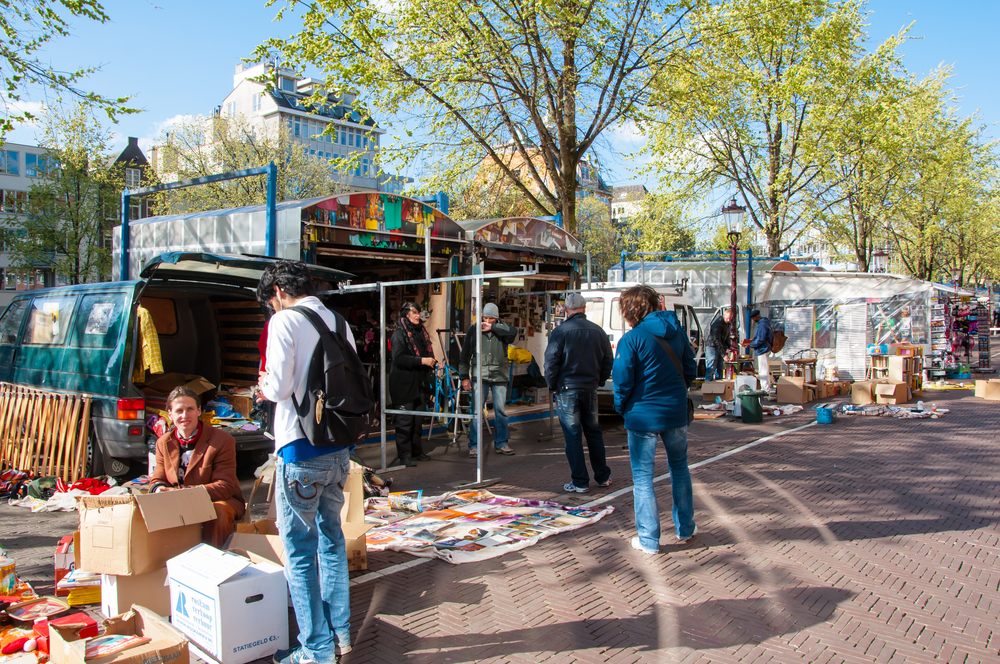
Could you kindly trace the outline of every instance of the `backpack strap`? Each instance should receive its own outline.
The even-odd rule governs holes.
[[[657,340],[675,367],[680,378],[684,381],[684,376],[681,363],[675,352],[664,337],[653,335]]]

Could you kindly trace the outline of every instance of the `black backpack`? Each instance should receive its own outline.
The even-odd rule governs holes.
[[[293,392],[292,398],[300,429],[314,447],[347,447],[366,439],[372,423],[375,399],[371,382],[355,350],[346,340],[347,324],[343,317],[335,314],[337,330],[336,334],[328,328],[324,320],[313,310],[301,305],[288,308],[305,316],[318,332],[320,339],[308,366],[306,396],[300,405]]]

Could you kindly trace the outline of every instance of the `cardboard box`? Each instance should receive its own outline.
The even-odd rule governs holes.
[[[342,529],[345,537],[349,571],[356,571],[367,570],[366,533],[375,526],[365,523],[364,512],[364,499],[363,468],[359,465],[352,461],[350,465],[350,472],[344,488],[344,504],[341,514]]]
[[[64,630],[50,622],[50,663],[55,664],[148,664],[152,663],[189,664],[188,640],[162,617],[141,606],[133,606],[129,612],[102,622],[107,635],[117,634],[136,635],[152,638],[150,642],[107,656],[85,661],[86,642],[68,630]]]
[[[152,392],[165,397],[175,388],[179,386],[187,387],[199,395],[215,389],[216,386],[208,381],[202,376],[194,374],[186,374],[173,372],[156,376],[147,382],[143,391],[148,394]]]
[[[79,498],[80,526],[80,564],[87,572],[121,575],[138,575],[163,568],[167,560],[201,543],[201,523],[217,517],[207,490],[202,486],[179,490],[142,495],[105,497],[91,496]]]
[[[167,561],[171,603],[173,608],[172,623],[189,638],[194,647],[223,664],[242,664],[273,655],[277,650],[288,648],[287,588],[283,568],[252,554],[248,557],[202,544]]]
[[[778,381],[777,386],[777,402],[780,404],[799,404],[808,402],[808,397],[805,380],[805,377],[799,376],[781,376]]]
[[[838,389],[838,395],[850,395],[852,390],[852,382],[849,380],[840,380],[836,382]]]
[[[252,553],[278,565],[284,566],[286,559],[283,547],[275,521],[268,519],[263,519],[252,523],[238,523],[235,532],[227,543],[226,550],[242,554]]]
[[[103,615],[109,618],[120,615],[126,611],[134,604],[142,604],[160,616],[169,617],[171,612],[169,587],[166,582],[167,571],[165,567],[143,574],[131,576],[122,576],[102,574],[101,579],[102,600],[101,609]]]
[[[975,397],[982,398],[988,400],[1000,401],[1000,379],[991,379],[987,380],[976,380]]]
[[[80,612],[62,616],[51,620],[39,619],[32,625],[36,638],[36,644],[39,651],[50,654],[50,625],[58,627],[66,640],[74,640],[90,638],[98,636],[98,626],[96,620],[85,613]]]
[[[722,401],[729,401],[733,400],[734,390],[734,381],[721,380],[704,383],[702,387],[702,396],[704,402],[714,403],[717,397],[721,397]]]
[[[226,399],[230,403],[234,410],[244,417],[248,419],[253,407],[252,398],[244,396],[226,395]]]
[[[888,405],[898,405],[910,401],[909,388],[908,383],[896,381],[889,381],[876,384],[874,390],[877,404]]]
[[[74,540],[73,534],[61,538],[56,547],[54,554],[54,582],[57,587],[59,581],[75,569]],[[55,596],[66,596],[70,593],[68,589],[59,590],[58,587],[55,592]]]
[[[867,405],[875,403],[874,390],[873,392],[874,381],[857,381],[852,384],[851,393],[852,398],[851,403],[855,405]]]
[[[838,382],[834,381],[819,380],[817,383],[817,395],[819,399],[824,399],[836,396],[838,392]]]

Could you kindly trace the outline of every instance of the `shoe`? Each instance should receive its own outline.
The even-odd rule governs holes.
[[[338,658],[343,655],[349,653],[353,650],[352,646],[350,644],[342,646],[338,644],[336,647],[336,655]]]
[[[604,488],[610,487],[612,483],[612,481],[609,477],[609,479],[602,483],[598,483],[597,486]]]
[[[685,538],[682,538],[678,536],[677,539],[679,543],[684,543],[688,541],[694,537],[697,533],[698,531],[697,524],[691,534],[691,535]]]
[[[496,453],[502,455],[511,456],[516,454],[509,446],[505,445],[505,446],[495,449]]]
[[[400,459],[400,465],[407,467],[416,467],[417,463],[410,457],[405,457]]]
[[[659,550],[650,550],[642,546],[638,536],[636,536],[631,538],[630,543],[633,549],[635,549],[647,555],[654,555],[658,554]]]
[[[477,448],[470,448],[469,451],[469,457],[474,458],[478,457],[478,452]]]
[[[428,461],[432,461],[432,457],[424,453],[419,454],[414,457],[417,461],[422,461],[426,462]]]
[[[307,656],[301,647],[297,647],[293,649],[279,650],[273,655],[272,660],[273,664],[318,664],[315,660]]]
[[[563,490],[567,492],[584,493],[589,492],[589,487],[579,487],[571,482],[564,485]]]

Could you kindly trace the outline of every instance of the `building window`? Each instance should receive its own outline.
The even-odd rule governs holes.
[[[127,188],[135,188],[140,185],[141,177],[141,170],[137,168],[125,168],[125,183]]]
[[[295,85],[293,80],[289,78],[281,76],[279,86],[281,90],[291,92],[295,92]]]
[[[6,270],[4,272],[4,290],[17,290],[17,275],[14,271]]]
[[[0,173],[3,173],[11,175],[19,175],[19,152],[7,150],[7,151],[0,150]]]
[[[25,175],[31,177],[36,177],[38,172],[37,165],[38,155],[27,153],[25,155]]]
[[[142,202],[130,202],[130,219],[133,220],[142,218]]]
[[[369,168],[368,159],[366,158],[362,160],[362,171],[364,175],[364,176],[368,177],[369,175]]]

